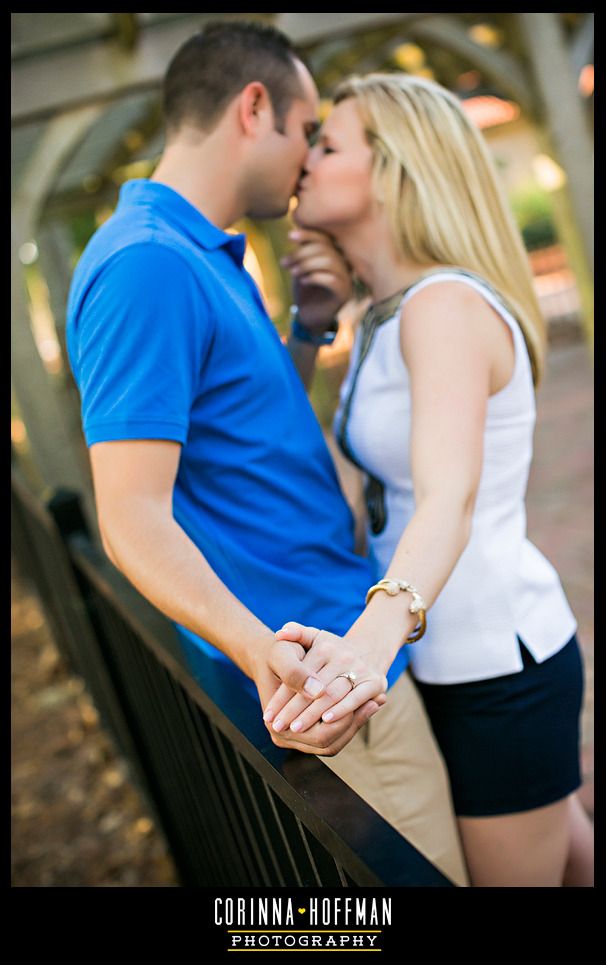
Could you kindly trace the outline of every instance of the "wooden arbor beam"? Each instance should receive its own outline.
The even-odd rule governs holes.
[[[43,364],[33,337],[19,252],[23,244],[35,237],[40,214],[45,200],[66,160],[102,112],[102,107],[98,105],[61,115],[49,123],[21,178],[13,198],[11,213],[11,354],[13,390],[25,423],[35,463],[46,484],[51,487],[70,486],[87,495],[90,491],[89,477],[66,426],[58,392]]]
[[[487,48],[475,42],[469,35],[465,26],[454,17],[454,16],[433,16],[430,20],[411,24],[407,31],[408,36],[421,43],[432,44],[455,54],[476,68],[485,76],[491,79],[497,88],[517,102],[525,112],[532,115],[535,107],[529,79],[523,66],[515,56],[505,51]]]
[[[53,49],[44,54],[13,63],[11,71],[11,121],[13,126],[51,117],[60,111],[121,97],[133,92],[159,87],[167,65],[178,47],[210,19],[221,19],[225,14],[199,14],[161,24],[146,24],[118,19],[119,35],[113,38],[63,49]],[[282,13],[270,15],[277,27],[287,33],[294,43],[304,47],[323,39],[358,33],[398,23],[405,25],[436,15],[429,13]],[[115,17],[133,17],[119,14]]]

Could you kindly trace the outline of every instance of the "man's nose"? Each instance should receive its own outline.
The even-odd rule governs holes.
[[[303,159],[300,170],[299,180],[302,180],[309,172],[309,163],[310,153],[308,148],[307,155]]]
[[[302,176],[308,174],[312,168],[314,163],[315,151],[315,146],[309,146],[307,150],[306,156],[304,160],[302,172]]]

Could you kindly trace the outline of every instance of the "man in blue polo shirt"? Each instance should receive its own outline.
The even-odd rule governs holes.
[[[115,213],[91,239],[74,273],[68,307],[67,338],[71,365],[81,394],[83,427],[90,451],[101,536],[110,559],[153,604],[171,618],[183,634],[217,658],[234,662],[265,708],[280,682],[270,667],[314,696],[314,681],[299,670],[301,647],[286,643],[277,649],[274,634],[288,619],[343,635],[362,611],[366,592],[376,577],[369,562],[354,553],[353,518],[341,492],[335,470],[303,385],[311,375],[318,343],[326,342],[335,312],[348,297],[351,284],[338,253],[315,233],[307,233],[302,266],[310,284],[299,285],[299,317],[287,351],[268,316],[254,282],[243,267],[245,237],[225,230],[243,216],[262,218],[283,216],[300,177],[310,135],[317,127],[317,94],[313,80],[285,37],[270,28],[238,23],[214,25],[189,40],[174,56],[164,82],[167,144],[152,179],[125,183]],[[340,722],[317,724],[303,735],[271,733],[276,744],[329,757],[341,752],[332,767],[433,860],[460,881],[460,854],[443,766],[405,669],[406,653],[401,649],[388,673],[398,721],[379,710],[386,679],[367,661],[371,698]],[[378,772],[390,732],[392,742],[408,743],[405,774],[410,785],[383,796]],[[366,742],[356,733],[375,711],[382,723]]]

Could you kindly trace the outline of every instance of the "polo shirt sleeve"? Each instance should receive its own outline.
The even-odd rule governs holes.
[[[184,443],[187,437],[192,403],[200,387],[200,377],[208,355],[213,335],[212,319],[200,284],[193,270],[182,255],[166,246],[152,243],[140,243],[128,247],[113,256],[102,268],[89,289],[79,315],[77,327],[77,379],[81,395],[84,435],[88,445],[104,441],[135,439],[161,439]]]

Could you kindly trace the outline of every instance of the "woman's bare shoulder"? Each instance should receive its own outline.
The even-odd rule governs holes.
[[[515,360],[515,351],[511,329],[498,312],[476,288],[466,282],[452,279],[440,279],[424,286],[410,296],[402,305],[400,331],[402,352],[407,363],[413,364],[417,361],[437,355],[451,360],[452,364],[466,368],[483,359],[491,371],[490,380],[491,392],[496,391],[501,382],[505,383],[511,374]]]

